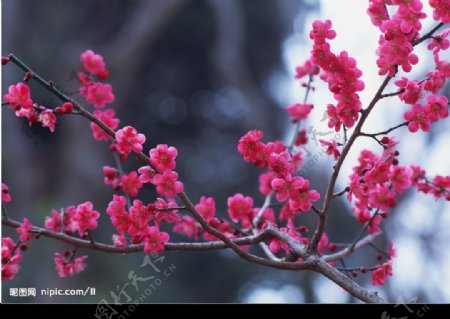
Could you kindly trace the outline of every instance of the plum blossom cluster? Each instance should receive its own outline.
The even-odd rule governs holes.
[[[31,242],[33,239],[33,226],[27,218],[24,218],[20,226],[16,228],[16,232],[19,237],[19,241],[16,243],[9,237],[2,237],[1,249],[2,249],[1,255],[2,281],[12,280],[19,271],[20,269],[20,264],[22,257],[21,252],[25,251],[29,248],[26,242]],[[9,189],[6,184],[2,183],[2,203],[7,203],[11,201],[11,197],[9,193]]]
[[[94,77],[99,80],[103,80],[109,78],[109,72],[105,65],[104,58],[100,55],[95,53],[91,50],[86,50],[81,56],[81,60],[86,71],[87,72],[79,72],[78,76],[79,80],[82,85],[80,89],[80,94],[83,95],[88,103],[93,105],[97,108],[102,108],[107,104],[114,103],[115,97],[112,91],[112,87],[110,84],[104,83],[98,81],[96,82]]]
[[[2,261],[2,281],[11,280],[13,279],[20,269],[20,262],[22,258],[19,247],[10,237],[2,237],[2,251],[1,255]]]
[[[9,104],[9,108],[15,110],[15,115],[18,117],[23,117],[27,119],[30,126],[37,122],[39,122],[43,127],[47,127],[52,133],[55,131],[55,127],[57,120],[57,114],[69,113],[72,111],[72,107],[71,103],[65,103],[64,105],[57,108],[58,112],[56,115],[54,110],[37,104],[32,101],[29,88],[24,82],[18,82],[17,84],[9,86],[8,93],[3,96],[4,100]]]
[[[89,236],[89,231],[97,228],[98,224],[97,220],[100,216],[99,212],[95,210],[91,202],[88,201],[76,206],[69,206],[59,212],[55,210],[51,210],[51,216],[47,216],[45,220],[45,227],[50,230],[56,233],[62,233],[73,237],[77,232],[80,237],[85,238]],[[82,271],[87,267],[84,261],[88,256],[75,257],[76,250],[72,251],[66,251],[62,254],[56,252],[54,260],[56,267],[56,271],[60,277],[72,276]]]
[[[389,259],[385,262],[382,264],[375,266],[375,268],[372,272],[372,283],[374,286],[377,285],[383,285],[385,281],[388,277],[393,275],[392,266],[393,268],[393,260],[396,256],[396,251],[392,242],[390,242],[389,245],[389,254],[388,252]],[[378,256],[381,257],[383,256]]]
[[[288,227],[280,229],[303,243],[309,241],[295,227],[293,223],[293,219],[300,211],[307,212],[312,208],[313,203],[319,200],[320,194],[315,190],[310,188],[310,181],[300,176],[296,175],[303,162],[302,153],[298,152],[293,155],[282,142],[278,141],[266,143],[260,142],[264,134],[260,131],[255,130],[249,132],[240,139],[238,145],[238,150],[246,162],[250,162],[254,165],[261,168],[268,168],[268,172],[261,174],[259,179],[260,183],[259,191],[265,196],[269,196],[273,191],[276,195],[276,199],[283,204],[279,214],[279,219],[287,222]],[[254,202],[252,198],[238,193],[228,199],[228,212],[230,217],[233,222],[240,222],[243,228],[248,228],[252,227],[252,222],[261,209],[253,208]],[[273,209],[267,207],[262,216],[262,220],[276,225],[276,219]],[[280,249],[288,245],[277,238],[273,238],[269,246],[272,252],[278,253]],[[284,249],[285,253],[289,253],[289,249]],[[308,107],[308,114],[310,110]]]
[[[46,217],[45,223],[45,227],[55,232],[61,232],[73,235],[78,231],[79,236],[83,238],[87,236],[87,231],[96,229],[98,225],[97,220],[100,216],[100,213],[94,209],[92,202],[88,201],[76,206],[69,206],[60,212],[53,210],[51,212],[51,216]]]
[[[364,150],[361,152],[358,160],[359,164],[353,168],[353,172],[350,176],[349,192],[347,197],[350,202],[354,201],[354,205],[352,209],[358,221],[362,223],[368,223],[368,230],[370,234],[380,232],[378,225],[381,220],[381,216],[386,217],[390,208],[396,207],[397,201],[396,196],[411,187],[412,168],[399,166],[397,157],[400,153],[394,149],[398,143],[392,138],[385,137],[381,140],[384,146],[384,152],[379,156],[368,150]]]
[[[377,51],[378,58],[377,63],[380,75],[388,74],[392,77],[396,72],[397,66],[401,66],[405,72],[410,72],[413,65],[417,64],[419,60],[417,55],[413,53],[413,41],[417,39],[422,28],[421,20],[426,18],[426,14],[422,11],[423,5],[421,1],[417,0],[410,0],[406,1],[398,0],[387,1],[383,0],[371,0],[369,6],[368,13],[371,18],[373,24],[379,28],[382,33],[379,40],[379,47]],[[388,11],[388,6],[396,8],[396,12],[390,18]]]
[[[118,233],[113,236],[114,246],[127,246],[129,242],[133,244],[143,243],[145,253],[161,253],[164,249],[164,245],[169,239],[169,234],[158,230],[162,222],[174,224],[174,232],[184,233],[191,237],[198,237],[199,227],[192,219],[185,217],[181,218],[177,204],[174,200],[175,196],[183,191],[183,185],[178,179],[178,173],[174,171],[176,167],[177,148],[164,144],[160,144],[149,151],[149,165],[141,167],[136,171],[120,174],[119,169],[107,165],[103,169],[105,184],[112,185],[114,190],[122,190],[125,196],[115,194],[106,211]],[[125,159],[131,152],[138,153],[142,152],[146,137],[138,132],[132,127],[128,126],[116,132],[114,148],[112,149],[118,151]],[[166,198],[157,198],[155,202],[145,204],[137,198],[129,205],[126,196],[135,197],[139,195],[139,190],[147,183],[154,184],[157,194]]]
[[[322,72],[319,77],[328,84],[329,89],[333,94],[336,101],[336,105],[331,104],[327,106],[327,111],[330,118],[328,124],[329,127],[339,131],[342,125],[348,128],[352,127],[358,119],[361,108],[360,96],[356,93],[364,89],[364,82],[360,79],[362,72],[357,67],[355,59],[349,56],[348,52],[343,51],[338,55],[333,53],[328,42],[336,37],[336,32],[331,28],[332,24],[330,20],[321,21],[317,20],[313,24],[313,28],[310,34],[310,38],[314,41],[313,48],[311,52],[311,62],[319,67]]]
[[[444,199],[450,202],[450,176],[446,176],[438,175],[431,179],[427,179],[425,170],[418,166],[414,165],[411,166],[412,172],[411,181],[413,186],[419,191],[426,194],[431,194],[437,199]]]
[[[73,276],[83,271],[86,267],[84,260],[89,257],[86,255],[79,257],[74,257],[75,251],[65,251],[63,255],[59,253],[55,253],[54,261],[56,266],[56,271],[60,277]]]

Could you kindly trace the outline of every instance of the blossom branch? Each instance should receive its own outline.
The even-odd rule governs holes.
[[[382,93],[389,83],[393,76],[386,76],[369,105],[362,113],[361,117],[347,143],[344,147],[339,157],[335,166],[326,192],[324,204],[319,216],[319,221],[311,242],[308,248],[310,253],[314,253],[317,249],[320,240],[325,228],[325,223],[329,213],[334,192],[334,188],[341,168],[347,156],[355,141],[361,134],[361,128],[374,107],[381,98]]]
[[[65,242],[75,246],[75,247],[86,248],[107,253],[126,253],[143,252],[144,244],[131,245],[124,247],[117,247],[113,245],[97,242],[92,239],[87,240],[71,236],[64,233],[56,232],[43,228],[33,226],[32,232],[50,238]],[[180,243],[166,243],[165,248],[167,250],[208,250],[225,249],[229,248],[227,245],[219,241],[210,241],[206,242]],[[248,236],[232,240],[238,245],[245,245],[258,243],[268,238],[268,232],[263,232],[255,236]],[[13,219],[3,218],[2,221],[2,225],[14,228],[19,227],[22,223]]]
[[[368,302],[380,302],[381,300],[355,283],[315,255],[311,255],[305,246],[287,234],[270,225],[259,234],[236,239],[231,239],[210,225],[196,209],[185,193],[181,192],[177,195],[184,204],[185,209],[191,213],[204,230],[220,240],[202,243],[167,243],[165,247],[168,250],[202,250],[231,248],[235,253],[244,259],[251,262],[275,268],[287,270],[313,270],[323,274],[361,300]],[[268,254],[269,259],[262,258],[242,250],[239,246],[264,242],[268,235],[276,237],[287,243],[293,253],[305,259],[300,263],[280,260]],[[53,85],[52,81],[46,81],[34,72],[14,55],[10,53],[9,60],[30,74],[32,78],[36,80],[43,87],[65,102],[70,102],[79,115],[96,124],[114,139],[115,131],[110,128],[102,121],[84,108],[76,101],[63,93]],[[107,252],[116,253],[137,252],[143,250],[143,245],[133,245],[126,247],[117,247],[96,242],[92,240],[79,239],[62,233],[57,233],[44,229],[36,227],[32,230],[42,235],[69,243],[81,248],[89,248]],[[361,127],[371,109],[376,102],[374,98],[373,104],[369,105],[368,111],[364,113],[355,131],[349,139],[335,169],[329,188],[328,197],[322,210],[317,210],[320,217],[320,223],[313,240],[312,251],[317,248],[316,238],[321,236],[333,193],[333,189],[341,166],[354,141],[358,135]],[[134,152],[137,158],[156,171],[155,167],[150,163],[148,156],[141,152]],[[19,227],[20,223],[4,217],[1,224],[12,227]],[[377,94],[378,96],[390,80],[388,76]],[[308,84],[308,93],[311,88]],[[269,199],[266,209],[270,203]]]

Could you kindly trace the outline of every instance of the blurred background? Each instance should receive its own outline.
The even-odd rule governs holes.
[[[88,48],[103,55],[111,74],[108,80],[113,86],[116,100],[112,106],[121,120],[120,126],[132,125],[147,136],[146,150],[163,142],[179,149],[177,168],[189,196],[196,202],[202,195],[215,197],[219,216],[226,217],[226,199],[238,192],[254,197],[256,206],[261,206],[264,199],[257,191],[259,170],[247,165],[237,151],[237,140],[250,129],[259,129],[265,132],[264,141],[290,139],[292,127],[284,109],[290,104],[302,100],[304,91],[294,79],[295,67],[307,60],[311,46],[308,35],[310,23],[316,19],[331,18],[339,36],[333,43],[333,51],[348,50],[357,60],[367,87],[361,96],[366,106],[381,81],[374,60],[379,32],[366,16],[367,2],[354,0],[343,1],[271,0],[210,0],[56,1],[2,0],[2,55],[14,53],[45,78],[52,80],[68,94],[81,101],[76,74],[82,67],[78,56]],[[144,255],[139,253],[123,256],[83,250],[78,253],[89,255],[87,269],[73,278],[59,278],[54,269],[53,254],[72,247],[46,238],[33,242],[23,255],[21,271],[14,280],[2,283],[3,302],[112,302],[124,285],[128,297],[122,294],[121,302],[136,298],[144,292],[131,286],[131,271],[142,279],[137,286],[142,288],[158,278],[164,279],[143,302],[358,302],[332,282],[311,272],[285,272],[247,263],[228,251],[196,252],[165,252],[163,260],[154,260],[154,266],[142,266]],[[57,126],[57,135],[35,125],[32,129],[9,110],[2,109],[2,180],[9,185],[13,201],[7,205],[9,215],[15,219],[29,218],[32,223],[42,226],[51,209],[57,209],[90,200],[101,213],[100,226],[94,233],[97,240],[111,243],[112,227],[104,210],[112,196],[111,188],[103,184],[102,165],[115,165],[107,144],[94,141],[88,123],[82,118],[64,117]],[[376,241],[383,248],[391,239],[399,250],[394,265],[394,276],[376,290],[391,302],[416,297],[421,302],[450,302],[450,252],[447,243],[450,238],[450,206],[430,197],[408,192],[383,226],[387,236]],[[450,174],[449,123],[445,121],[433,125],[431,133],[408,135],[400,148],[400,164],[423,164],[430,176]],[[326,231],[332,242],[351,242],[361,228],[352,215],[348,203],[336,201]],[[308,147],[304,174],[323,195],[333,163],[319,154],[316,141],[312,140]],[[397,100],[390,100],[379,105],[365,127],[368,132],[380,131],[400,123],[406,107]],[[23,287],[72,289],[96,287],[96,296],[82,296],[20,298],[8,296],[11,287]],[[319,134],[331,134],[323,118],[326,104],[333,100],[322,84],[316,83],[317,90],[310,99],[316,106],[307,128]],[[343,188],[361,147],[381,150],[365,139],[357,144],[342,172],[338,186]],[[348,259],[347,266],[373,265],[376,261],[374,250],[367,248]],[[11,64],[3,68],[2,90],[22,79],[23,73]],[[51,108],[60,102],[31,82],[33,100]],[[420,80],[433,61],[423,46],[418,53],[424,57],[412,75]],[[313,214],[298,216],[298,223],[312,228],[316,222]],[[139,197],[148,203],[156,197],[150,187],[144,187]],[[130,158],[124,166],[127,171],[137,169],[141,164]],[[372,290],[370,274],[355,279]],[[17,237],[14,230],[3,228],[3,236]],[[182,237],[173,235],[170,241],[187,241]],[[427,30],[434,25],[429,20],[423,27]]]

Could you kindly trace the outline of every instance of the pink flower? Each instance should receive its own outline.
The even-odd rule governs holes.
[[[369,203],[371,207],[375,208],[379,208],[383,211],[387,211],[388,209],[396,206],[397,202],[395,196],[395,195],[389,188],[387,184],[382,184],[384,185],[380,186],[374,188],[369,191]]]
[[[242,222],[243,227],[251,227],[251,221],[253,202],[253,198],[246,196],[245,198],[242,194],[238,193],[233,196],[228,198],[227,202],[228,210],[229,215],[232,221],[236,223],[240,221]]]
[[[407,78],[403,77],[402,79],[395,82],[395,85],[400,88],[404,90],[403,92],[399,94],[399,98],[403,101],[408,104],[415,104],[421,97],[423,88],[422,87],[417,80],[411,81],[410,82]]]
[[[158,227],[150,227],[150,225],[147,229],[146,234],[144,241],[144,252],[148,254],[153,252],[158,254],[164,251],[165,245],[168,241],[169,240],[169,236],[167,233],[159,231]]]
[[[312,60],[307,60],[302,66],[298,66],[296,69],[296,76],[294,76],[298,79],[300,79],[307,75],[315,75],[319,74],[320,69],[315,65],[310,61]]]
[[[108,166],[103,166],[104,183],[107,185],[111,185],[115,186],[120,184],[119,173],[118,169]]]
[[[320,254],[324,254],[325,253],[325,249],[327,246],[329,241],[327,236],[326,233],[323,233],[320,240],[318,244],[318,250]]]
[[[450,199],[450,176],[442,176],[438,175],[433,178],[433,183],[432,192],[435,197],[438,198],[445,196],[445,199],[449,201]]]
[[[89,201],[84,203],[77,206],[76,211],[72,219],[77,223],[79,235],[82,237],[85,235],[86,230],[91,229],[95,229],[97,226],[97,220],[101,214],[99,212],[93,209],[93,204]]]
[[[110,84],[106,84],[98,82],[94,82],[88,86],[82,91],[79,92],[86,97],[86,101],[91,104],[98,108],[102,108],[107,104],[115,102],[115,97],[112,91],[112,87]]]
[[[426,111],[421,105],[417,104],[415,104],[411,110],[404,113],[404,119],[408,121],[409,121],[408,128],[410,132],[416,132],[420,129],[419,128],[425,132],[431,131],[430,130],[431,126],[429,117]]]
[[[200,199],[200,203],[196,205],[195,204],[195,208],[202,216],[208,222],[214,218],[216,211],[214,198],[202,196]]]
[[[305,129],[301,129],[298,133],[298,134],[295,141],[295,146],[307,145],[306,144],[308,143],[308,139],[306,130]]]
[[[62,215],[55,210],[51,209],[52,217],[47,216],[45,220],[45,227],[55,232],[61,232],[61,226],[63,226],[63,231],[72,234],[78,229],[77,223],[72,219],[75,214],[76,210],[76,206],[68,206],[64,211],[64,219],[61,223]]]
[[[156,174],[151,182],[152,184],[156,186],[156,190],[159,195],[166,196],[166,198],[171,199],[175,197],[179,193],[183,192],[183,184],[177,180],[179,175],[173,171],[166,171],[161,174]]]
[[[322,21],[316,20],[313,23],[313,29],[310,33],[310,38],[313,40],[315,44],[320,44],[324,43],[328,38],[330,40],[335,38],[336,37],[336,33],[335,31],[331,29],[333,23],[329,20]]]
[[[117,145],[117,149],[122,155],[127,156],[132,152],[138,153],[142,152],[143,146],[141,145],[145,143],[146,138],[143,134],[139,134],[136,129],[130,126],[127,126],[122,129],[118,130],[115,135],[116,145]]]
[[[437,70],[435,71],[430,72],[426,73],[427,79],[424,84],[424,90],[428,91],[436,95],[439,91],[444,85],[446,81],[446,77],[443,72]]]
[[[298,211],[294,211],[290,209],[290,207],[289,202],[282,206],[279,216],[280,220],[285,220],[289,221],[290,220],[298,214]]]
[[[181,221],[181,219],[179,215],[178,214],[178,210],[176,209],[170,209],[177,207],[176,201],[170,200],[166,203],[163,198],[158,198],[155,203],[155,210],[154,215],[155,225],[159,227],[160,223],[163,221],[167,223],[175,223]]]
[[[272,190],[272,186],[271,185],[272,181],[274,178],[273,174],[269,173],[264,173],[259,176],[259,191],[265,196],[269,195]]]
[[[312,202],[316,202],[320,198],[320,194],[315,190],[309,190],[310,182],[301,177],[297,176],[292,180],[292,188],[289,194],[289,201],[290,209],[294,211],[300,210],[305,212],[310,210],[312,206]]]
[[[38,118],[38,121],[40,121],[44,127],[49,127],[50,131],[53,133],[55,130],[55,124],[57,120],[56,116],[53,111],[49,109],[45,109],[45,110],[41,112]]]
[[[152,220],[153,216],[152,217],[152,212],[149,208],[149,207],[143,205],[142,201],[138,200],[134,200],[133,205],[130,209],[130,218],[134,223],[140,225],[142,229],[143,228]]]
[[[275,224],[275,214],[273,209],[269,207],[267,207],[262,215],[258,225],[257,224],[258,228],[261,228],[262,227],[267,223]],[[252,210],[252,214],[251,219],[254,220],[255,218],[259,213],[261,209],[262,208],[255,208]]]
[[[381,221],[381,217],[380,215],[376,215],[376,216],[369,220],[368,230],[369,234],[373,234],[378,233],[381,231],[378,225],[379,225]]]
[[[265,149],[264,144],[260,141],[263,136],[263,131],[255,130],[250,131],[239,140],[238,146],[238,150],[240,154],[244,156],[244,161],[247,162],[255,161],[259,153]]]
[[[372,272],[372,283],[374,286],[377,285],[383,285],[388,276],[392,276],[392,261],[390,260],[382,265],[378,265],[376,269]]]
[[[32,232],[32,225],[27,218],[24,218],[22,223],[16,230],[19,235],[20,242],[29,241],[31,242],[33,238]]]
[[[52,217],[47,216],[45,220],[45,227],[53,231],[54,232],[60,232],[61,230],[61,216],[56,210],[52,210],[51,213],[52,213]]]
[[[219,219],[218,218],[214,218],[209,222],[210,226],[214,228],[220,232],[228,238],[235,238],[235,231],[233,227],[227,222]],[[218,241],[219,239],[213,235],[207,232],[204,232],[203,235],[204,240],[213,241]]]
[[[450,23],[450,5],[448,1],[449,0],[429,0],[429,4],[433,9],[433,19],[437,21],[441,20],[444,23]]]
[[[433,54],[437,54],[440,50],[447,50],[450,46],[450,42],[447,38],[450,33],[450,29],[447,29],[440,34],[436,36],[433,36],[430,42],[427,47],[428,50],[433,50]]]
[[[122,234],[122,235],[113,234],[112,239],[113,243],[115,247],[127,247],[128,245],[127,241],[125,237],[126,236]]]
[[[425,106],[424,107],[425,112],[427,112],[428,116],[428,117],[432,122],[436,122],[439,118],[443,119],[448,117],[449,113],[448,108],[448,100],[446,96],[441,96],[429,95],[427,98],[427,102]]]
[[[395,247],[394,249],[394,244],[391,240],[391,242],[389,242],[389,253],[390,259],[391,259],[397,256],[397,253]]]
[[[176,234],[177,233],[187,236],[189,238],[196,239],[197,241],[198,237],[198,236],[201,231],[201,229],[197,224],[194,218],[190,216],[183,216],[181,220],[174,225],[173,230]]]
[[[83,63],[85,69],[89,72],[94,75],[96,75],[104,71],[106,67],[102,56],[98,54],[96,54],[91,50],[86,50],[85,52],[81,54],[81,60]]]
[[[385,0],[370,0],[370,4],[368,9],[367,12],[369,15],[371,19],[372,24],[376,26],[381,26],[382,22],[389,19],[389,17],[387,9],[385,4]]]
[[[139,178],[137,172],[133,171],[128,174],[123,174],[120,180],[120,183],[124,192],[134,197],[138,195],[139,191],[142,187],[143,185]]]
[[[285,254],[289,254],[290,252],[289,246],[283,241],[277,237],[271,237],[269,244],[269,248],[272,253],[277,253],[282,249],[284,250]],[[284,227],[285,228],[281,228],[280,230],[285,233],[288,233],[288,229]]]
[[[282,142],[278,141],[274,142],[270,142],[266,144],[260,143],[261,148],[256,154],[252,161],[254,165],[261,168],[265,168],[267,167],[269,158],[271,154],[279,154],[285,151],[287,149],[286,148]]]
[[[337,114],[337,111],[335,106],[330,104],[327,107],[327,113],[330,118],[329,117],[328,126],[330,128],[334,128],[336,132],[340,131],[342,124],[342,123]]]
[[[72,276],[79,273],[85,269],[86,265],[83,261],[89,256],[83,256],[76,258],[72,261],[68,260],[62,255],[58,253],[55,253],[55,257],[54,261],[56,265],[56,270],[59,276],[61,277],[65,277],[68,275]]]
[[[15,115],[18,117],[24,117],[28,119],[28,123],[31,128],[32,124],[38,121],[38,115],[35,109],[33,108],[18,108],[17,110],[16,108]]]
[[[157,171],[161,172],[168,171],[175,169],[176,165],[175,159],[177,155],[177,149],[173,147],[169,147],[165,144],[160,144],[155,148],[151,149],[149,153],[150,155],[150,163],[155,167]]]
[[[12,280],[20,269],[19,263],[20,263],[22,257],[20,254],[20,250],[16,248],[16,244],[10,237],[2,238],[2,243],[1,248],[2,252],[1,255],[2,259],[1,263],[2,267],[2,282],[8,280]]]
[[[408,167],[394,166],[393,167],[390,172],[389,177],[391,179],[392,185],[396,192],[400,193],[404,190],[409,188],[411,185],[412,170]]]
[[[322,146],[326,147],[326,154],[331,155],[333,155],[335,161],[336,160],[338,159],[340,155],[340,151],[337,148],[337,144],[336,140],[333,139],[331,142],[321,139],[319,139],[319,143],[320,142]]]
[[[276,197],[278,201],[282,202],[288,199],[289,197],[289,193],[292,188],[292,179],[289,175],[288,177],[284,178],[274,178],[271,183],[271,185],[273,189],[276,193]],[[293,179],[298,179],[302,177],[296,176]]]
[[[15,109],[13,108],[21,107],[27,109],[31,108],[34,102],[31,100],[29,87],[25,83],[20,82],[15,85],[10,85],[8,90],[8,94],[4,95],[4,100],[10,104],[10,108]]]
[[[156,172],[149,166],[143,166],[138,169],[139,177],[139,178],[142,183],[148,183],[152,181],[154,176],[156,175]]]
[[[112,109],[107,109],[103,111],[99,110],[95,110],[94,112],[94,116],[101,120],[108,127],[113,130],[117,129],[118,126],[120,122],[119,118],[115,118],[115,111]],[[99,126],[91,121],[90,125],[94,138],[95,139],[100,141],[101,140],[110,140],[112,137],[107,133]]]
[[[293,173],[294,172],[296,167],[292,164],[291,159],[291,155],[286,151],[279,153],[273,153],[269,156],[268,163],[268,164],[270,168],[270,172],[272,172],[278,177],[284,178]]]
[[[11,201],[11,195],[10,197],[9,187],[4,183],[2,183],[2,202],[7,203]]]
[[[107,214],[111,216],[111,222],[118,232],[122,234],[127,231],[131,223],[130,216],[126,210],[126,205],[127,201],[124,196],[114,195],[112,201],[108,205],[106,210]]]
[[[312,104],[297,103],[288,107],[287,110],[288,114],[290,115],[293,122],[295,122],[306,119],[313,108]]]

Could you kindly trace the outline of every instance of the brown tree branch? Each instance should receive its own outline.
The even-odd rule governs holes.
[[[237,239],[230,239],[209,224],[197,211],[191,201],[184,192],[177,195],[184,204],[186,210],[190,212],[201,225],[205,231],[221,240],[219,241],[200,243],[167,243],[166,250],[201,250],[230,248],[242,258],[251,262],[275,268],[287,270],[313,270],[323,274],[361,300],[368,302],[383,302],[380,298],[367,291],[314,254],[310,254],[305,246],[287,234],[269,224],[267,229],[259,234]],[[289,246],[291,251],[304,259],[302,263],[266,259],[253,255],[241,249],[239,245],[244,245],[263,242],[267,235],[272,235],[286,242]],[[51,81],[46,81],[34,72],[14,55],[9,54],[10,60],[26,72],[31,72],[33,79],[64,102],[71,102],[81,116],[96,124],[114,139],[115,131],[111,129],[103,122],[88,111],[75,100],[69,97],[56,88]],[[333,193],[333,189],[341,166],[352,144],[360,132],[361,127],[376,102],[375,98],[366,112],[364,112],[355,132],[350,138],[341,155],[329,186],[327,198],[324,204],[324,208],[320,212],[320,222],[313,239],[312,252],[314,252],[318,242],[317,236],[321,236]],[[72,237],[62,233],[57,233],[40,228],[33,229],[45,236],[73,244],[77,247],[89,248],[114,253],[134,252],[143,250],[143,245],[133,245],[126,247],[116,247],[92,241]],[[143,152],[134,153],[144,163],[156,170],[151,164],[148,157]],[[18,227],[21,223],[4,217],[1,224],[12,227]],[[391,78],[387,77],[376,96],[380,95]]]
[[[327,190],[323,207],[319,215],[319,221],[312,240],[308,248],[309,252],[312,253],[316,252],[318,244],[321,238],[325,228],[325,223],[329,213],[334,192],[334,188],[341,168],[348,154],[356,139],[360,136],[362,127],[370,113],[378,101],[379,101],[384,90],[393,77],[387,76],[384,80],[367,108],[362,113],[362,115],[347,143],[343,149],[341,154],[338,159],[333,171]]]

